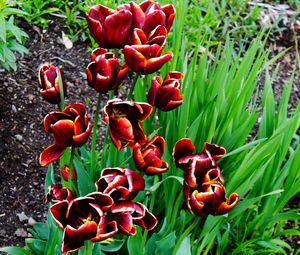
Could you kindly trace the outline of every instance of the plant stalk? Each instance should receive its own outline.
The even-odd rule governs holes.
[[[63,111],[65,107],[64,100],[64,91],[62,77],[61,72],[59,69],[58,75],[59,79],[59,83],[60,97],[60,110]]]

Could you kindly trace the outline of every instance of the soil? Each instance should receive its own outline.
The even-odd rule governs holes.
[[[85,68],[89,62],[88,45],[80,41],[75,42],[71,49],[67,49],[61,42],[62,23],[54,23],[45,31],[41,31],[37,28],[22,24],[29,37],[26,46],[29,50],[30,54],[18,58],[18,70],[10,73],[0,70],[0,165],[0,247],[12,245],[24,245],[24,239],[27,235],[26,229],[36,221],[44,221],[47,211],[47,206],[43,203],[44,195],[44,183],[46,168],[40,166],[38,162],[39,154],[44,148],[52,143],[52,137],[44,132],[42,124],[43,117],[51,111],[55,110],[55,106],[47,103],[39,95],[37,76],[37,71],[40,64],[48,62],[61,67],[63,71],[63,75],[68,87],[68,97],[66,101],[66,105],[77,102],[85,102],[87,97],[91,98],[90,113],[90,119],[92,119],[96,103],[96,94],[87,84],[85,78]],[[278,43],[272,44],[273,50],[278,52],[288,47],[292,47],[279,61],[280,65],[279,76],[273,84],[277,102],[284,85],[289,79],[298,53],[293,45]],[[290,102],[290,109],[294,108],[299,102],[300,90],[299,71],[297,73]],[[287,206],[293,208],[299,208],[299,195]],[[299,239],[289,240],[295,248],[299,245]]]

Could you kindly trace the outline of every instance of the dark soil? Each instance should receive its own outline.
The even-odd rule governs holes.
[[[92,119],[92,113],[95,108],[97,95],[87,84],[84,76],[86,67],[89,62],[88,48],[85,43],[77,41],[69,51],[60,41],[63,25],[55,23],[51,25],[47,31],[40,31],[36,28],[23,24],[25,31],[30,35],[26,45],[31,54],[18,58],[18,71],[9,73],[0,70],[0,179],[0,246],[19,245],[24,245],[24,239],[27,235],[26,230],[34,221],[44,221],[47,210],[47,206],[43,203],[44,195],[44,183],[46,168],[41,167],[38,162],[39,155],[44,148],[52,143],[52,137],[44,132],[42,124],[43,117],[51,111],[56,110],[55,106],[47,103],[39,95],[37,72],[39,65],[46,62],[62,67],[64,79],[68,87],[68,98],[65,105],[77,102],[84,102],[88,96],[91,100],[90,111],[90,119]],[[274,83],[275,99],[279,100],[282,89],[289,79],[295,62],[297,53],[294,46],[280,61],[280,67],[279,76]],[[290,110],[299,103],[300,93],[299,71],[297,73],[290,102]],[[293,45],[285,45],[281,43],[277,43],[272,46],[273,50],[278,52]],[[299,195],[288,206],[292,208],[299,208]],[[291,240],[294,247],[299,246],[299,239]],[[29,219],[18,217],[21,212],[25,214]]]

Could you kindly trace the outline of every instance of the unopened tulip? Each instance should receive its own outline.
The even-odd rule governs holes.
[[[169,72],[163,81],[161,77],[157,76],[152,79],[152,84],[150,89],[147,95],[147,99],[149,103],[153,106],[155,106],[161,110],[165,111],[169,111],[181,105],[183,100],[180,90],[180,81],[183,77],[183,74],[179,72]]]
[[[61,72],[59,68],[52,65],[47,64],[43,64],[39,69],[38,77],[41,96],[47,101],[52,104],[58,104],[60,101],[60,87],[59,85],[62,80],[61,76]],[[66,87],[64,83],[63,82],[64,97],[66,94]]]
[[[94,88],[97,92],[102,93],[106,93],[110,90],[117,90],[118,86],[122,83],[128,71],[128,67],[124,64],[121,68],[119,65],[119,60],[114,53],[107,52],[103,49],[100,48],[93,51],[91,55],[92,62],[87,66],[86,70],[88,83],[90,87]]]

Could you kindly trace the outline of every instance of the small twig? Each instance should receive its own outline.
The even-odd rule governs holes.
[[[38,53],[37,56],[39,56],[47,52],[53,50],[50,48],[45,50],[44,50]]]
[[[68,64],[73,67],[76,67],[76,65],[71,62],[71,61],[63,59],[59,57],[55,56],[56,57],[52,57],[51,60],[54,60],[55,59]]]

